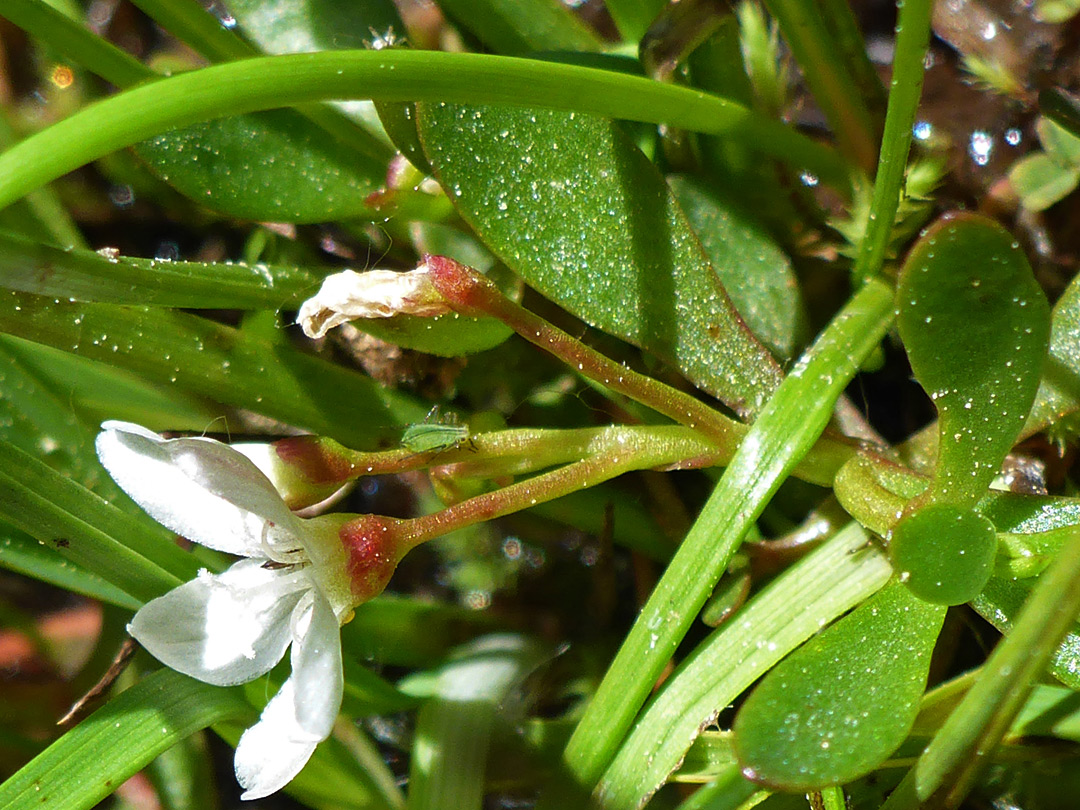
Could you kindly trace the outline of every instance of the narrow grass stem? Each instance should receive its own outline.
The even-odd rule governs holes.
[[[925,70],[924,62],[929,43],[932,0],[906,0],[899,8],[894,63],[884,129],[868,222],[855,264],[854,274],[857,279],[866,279],[877,275],[882,269],[900,200],[911,142],[913,126],[919,103]]]
[[[731,137],[814,174],[846,192],[849,188],[846,169],[836,154],[784,125],[717,96],[598,69],[518,58],[474,54],[390,49],[379,51],[334,51],[237,60],[143,84],[90,106],[32,136],[0,155],[0,209],[48,182],[95,159],[165,131],[226,116],[328,100],[367,99],[531,106],[552,109],[571,109],[609,117],[643,120]]]

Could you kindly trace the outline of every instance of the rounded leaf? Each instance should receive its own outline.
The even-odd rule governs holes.
[[[911,591],[920,598],[936,604],[955,605],[968,602],[980,593],[992,574],[997,543],[996,532],[989,519],[971,510],[946,503],[936,503],[928,506],[902,519],[893,531],[890,542],[890,554],[894,568]]]
[[[1049,307],[1026,259],[1012,235],[988,218],[970,214],[954,214],[929,227],[907,257],[898,282],[898,327],[915,376],[934,401],[939,414],[939,457],[930,499],[968,506],[983,495],[1015,440],[1034,401],[1049,340]]]
[[[873,770],[903,742],[912,726],[925,685],[931,655],[946,609],[918,600],[905,588],[894,582],[782,661],[763,680],[740,710],[734,725],[735,748],[746,778],[788,791],[807,791],[848,782]]]

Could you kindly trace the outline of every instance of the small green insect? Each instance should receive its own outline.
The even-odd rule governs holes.
[[[429,412],[423,422],[407,426],[401,440],[403,446],[414,453],[438,453],[472,444],[468,426],[460,423],[455,413],[442,415],[437,404]]]

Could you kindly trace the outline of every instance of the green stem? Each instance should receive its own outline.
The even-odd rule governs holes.
[[[912,130],[919,103],[925,70],[924,64],[930,33],[931,0],[907,0],[900,4],[891,87],[877,172],[866,231],[860,246],[854,270],[855,279],[866,279],[880,274],[899,205],[912,135]]]
[[[849,156],[866,174],[872,171],[876,157],[876,131],[862,95],[849,74],[842,60],[837,58],[838,50],[815,4],[806,0],[765,0],[766,7],[777,21],[814,97],[836,135],[840,151]]]
[[[223,27],[219,20],[193,0],[133,0],[134,4],[166,30],[215,63],[225,62],[259,56],[261,52],[234,32]],[[321,104],[309,104],[299,107],[299,112],[340,141],[364,155],[380,161],[388,161],[392,154],[386,144],[332,108]]]
[[[399,473],[436,466],[452,476],[482,477],[523,474],[579,460],[599,449],[615,446],[614,442],[628,440],[635,446],[641,442],[655,442],[664,447],[679,447],[684,454],[678,458],[665,458],[663,464],[678,464],[683,468],[725,463],[734,452],[741,435],[721,447],[711,444],[697,432],[678,426],[607,426],[598,428],[556,429],[524,428],[473,434],[456,446],[436,452],[415,452],[405,448],[374,452],[354,451],[324,437],[307,436],[280,440],[274,445],[282,462],[296,468],[309,482],[336,486],[366,475]]]
[[[54,10],[39,0],[12,0],[5,4],[0,14],[81,66],[120,88],[130,87],[150,78],[161,78],[158,74],[115,46],[94,34],[78,22]],[[137,5],[165,28],[211,60],[228,61],[259,55],[256,50],[220,25],[214,17],[192,2],[163,3],[158,0],[141,0]],[[320,104],[308,104],[299,108],[305,116],[345,144],[365,155],[383,161],[390,157],[384,144],[330,108]]]
[[[85,241],[81,233],[54,189],[45,185],[26,196],[25,202],[26,208],[39,225],[43,234],[59,247],[53,249],[62,252],[67,249],[85,247]],[[11,126],[5,111],[0,111],[0,148],[7,148],[18,141],[14,130]],[[8,267],[3,263],[6,272]]]
[[[444,257],[429,257],[426,261],[432,283],[455,311],[468,316],[491,316],[501,321],[526,340],[558,358],[583,375],[658,412],[678,423],[700,432],[721,446],[731,446],[735,422],[694,397],[615,362],[505,296],[497,286],[478,272]]]
[[[700,453],[701,441],[690,432],[681,436],[655,428],[632,428],[610,427],[583,448],[582,459],[558,469],[461,502],[434,513],[402,522],[409,548],[431,539],[474,524],[507,515],[601,483],[630,471],[666,466]]]
[[[780,386],[744,439],[709,500],[641,612],[575,732],[564,755],[566,766],[579,788],[590,789],[604,771],[646,697],[720,577],[735,549],[776,490],[826,427],[835,401],[865,358],[884,335],[892,316],[893,294],[888,285],[874,281],[865,286],[833,320]]]
[[[671,447],[679,446],[688,454],[679,459],[666,460],[663,465],[678,465],[679,470],[726,463],[737,446],[737,439],[720,448],[709,442],[696,432],[679,426],[610,426],[596,428],[568,429],[517,429],[473,436],[463,450],[457,450],[452,460],[445,460],[442,455],[430,461],[438,464],[442,472],[451,477],[489,477],[526,474],[557,465],[579,461],[604,447],[612,447],[630,437],[635,445],[638,441],[650,441]]]
[[[306,506],[329,495],[344,483],[369,475],[396,474],[414,470],[434,468],[448,478],[489,478],[532,473],[553,466],[581,461],[593,453],[645,444],[668,449],[646,466],[685,469],[727,465],[750,428],[732,421],[732,434],[722,445],[712,443],[698,432],[682,426],[618,426],[572,429],[514,429],[474,434],[457,446],[433,453],[417,453],[404,448],[370,452],[352,450],[327,437],[307,436],[284,439],[274,443],[279,461],[299,474],[306,485],[314,485],[316,495],[293,506]],[[851,449],[837,443],[834,448],[815,447],[816,458],[807,457],[795,467],[793,474],[803,480],[828,487]],[[756,556],[768,556],[774,545],[779,554],[796,543],[761,544]],[[819,517],[804,532],[807,538],[821,536],[824,518]]]
[[[725,416],[694,397],[615,362],[508,298],[489,279],[469,268],[445,257],[429,256],[424,260],[433,284],[455,311],[465,315],[484,315],[497,318],[526,340],[557,357],[580,374],[661,414],[705,436],[721,451],[731,451],[746,434],[747,426]],[[839,468],[852,454],[854,448],[840,442],[823,440],[802,468],[803,473],[812,476],[816,482],[830,482]]]
[[[516,58],[475,54],[396,50],[375,51],[339,51],[246,59],[193,71],[139,86],[94,104],[23,141],[0,156],[0,209],[48,182],[95,159],[168,130],[224,116],[332,99],[365,99],[501,104],[575,110],[616,118],[662,123],[702,132],[725,134],[846,189],[846,170],[836,154],[783,125],[717,96],[597,69]]]
[[[846,804],[843,788],[838,786],[823,788],[820,794],[822,802],[823,810],[845,810]]]
[[[1028,599],[1009,634],[1000,642],[982,668],[977,680],[881,810],[914,810],[918,808],[956,808],[970,790],[979,771],[1009,728],[1032,687],[1080,611],[1080,588],[1075,586],[1080,574],[1080,530],[1074,527],[1071,535]]]

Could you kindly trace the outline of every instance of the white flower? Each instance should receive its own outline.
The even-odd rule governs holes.
[[[247,682],[265,674],[280,661],[290,644],[292,673],[256,723],[243,734],[236,749],[234,770],[248,800],[276,792],[300,772],[319,742],[328,737],[341,704],[343,677],[339,629],[355,605],[347,573],[346,553],[338,534],[343,516],[327,516],[304,521],[291,513],[270,481],[249,459],[229,446],[205,438],[166,439],[138,425],[106,421],[96,443],[99,458],[112,477],[150,516],[176,533],[204,546],[244,557],[220,575],[201,570],[197,578],[144,605],[136,614],[127,629],[150,653],[171,668],[205,682],[224,686]]]

